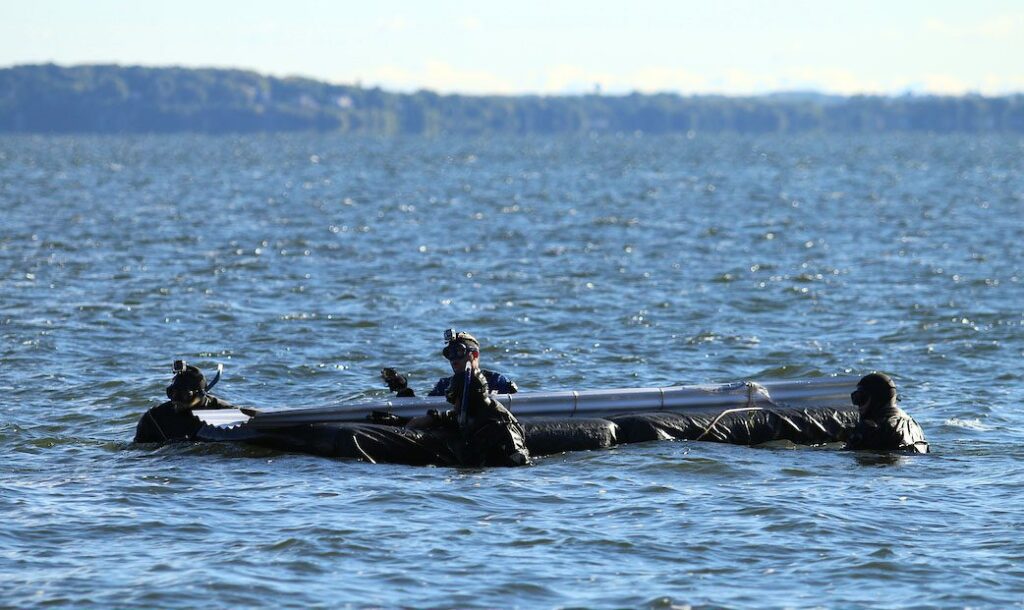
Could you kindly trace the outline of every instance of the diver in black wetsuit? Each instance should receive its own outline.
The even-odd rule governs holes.
[[[134,442],[139,443],[182,441],[191,441],[204,423],[191,413],[196,409],[216,409],[235,408],[234,406],[208,393],[209,389],[219,380],[219,371],[213,382],[208,385],[204,375],[197,367],[190,365],[181,360],[176,360],[173,366],[174,377],[171,383],[166,389],[167,396],[170,400],[148,410],[138,422]]]
[[[922,429],[913,418],[897,405],[897,394],[895,384],[889,376],[882,373],[872,373],[863,377],[858,383],[857,388],[851,395],[852,403],[858,407],[861,419],[851,433],[844,448],[854,450],[862,449],[883,450],[892,450],[921,453],[927,453],[929,448]]]
[[[399,373],[393,368],[386,368],[381,370],[381,377],[388,386],[389,390],[396,393],[397,397],[410,397],[415,396],[414,390],[408,386],[407,378]],[[513,394],[519,391],[516,383],[500,373],[484,369],[479,369],[485,378],[490,391],[501,394]],[[439,379],[427,396],[447,396],[453,377],[444,377]],[[479,345],[476,339],[468,333],[456,333],[475,346],[479,356]],[[453,360],[449,359],[454,373],[458,374],[464,372],[458,362]],[[451,342],[446,335],[446,347]]]
[[[450,330],[445,333],[446,346],[441,352],[451,364],[454,373],[452,377],[441,379],[430,395],[444,395],[454,408],[443,413],[433,409],[424,416],[414,418],[405,425],[411,428],[444,428],[458,433],[458,440],[452,449],[463,466],[520,466],[530,463],[523,427],[505,407],[490,397],[492,380],[502,393],[514,393],[517,386],[502,375],[479,369],[479,343],[471,334]]]

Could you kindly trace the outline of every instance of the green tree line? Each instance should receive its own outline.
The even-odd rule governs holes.
[[[546,134],[643,132],[653,134],[699,132],[786,133],[815,131],[853,133],[901,131],[946,132],[1024,133],[1024,95],[1001,96],[832,96],[809,93],[739,97],[662,94],[535,96],[487,96],[441,95],[427,91],[405,94],[351,85],[339,85],[299,78],[274,78],[243,70],[88,65],[68,67],[49,64],[0,68],[0,133],[144,133],[177,132],[232,133],[291,131],[312,131],[375,135],[422,134]]]

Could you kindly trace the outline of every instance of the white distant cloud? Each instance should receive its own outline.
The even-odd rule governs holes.
[[[613,90],[617,85],[615,77],[611,73],[588,70],[578,66],[565,64],[558,64],[548,68],[543,75],[543,82],[541,93],[553,94],[575,94],[592,92],[599,85],[604,91]]]
[[[417,70],[391,65],[379,66],[363,76],[370,83],[388,89],[404,91],[427,89],[444,93],[487,94],[508,94],[535,93],[558,95],[590,93],[598,89],[605,94],[618,95],[632,92],[651,93],[754,95],[780,91],[813,90],[840,95],[917,93],[955,95],[973,92],[995,95],[1024,90],[1024,74],[1012,77],[989,73],[981,81],[972,83],[949,73],[896,74],[886,79],[867,78],[846,69],[805,66],[791,67],[771,76],[734,68],[712,76],[670,66],[647,66],[625,73],[589,70],[578,65],[562,64],[549,67],[542,76],[539,89],[526,91],[516,85],[515,80],[488,70],[470,69],[439,60],[426,60]]]
[[[970,88],[968,84],[957,78],[947,74],[928,74],[923,76],[921,80],[923,92],[935,94],[959,94],[968,91]]]
[[[938,19],[928,19],[923,26],[926,32],[954,38],[963,39],[1016,40],[1024,39],[1024,13],[1017,14],[1006,14],[971,22],[952,23]]]
[[[383,31],[396,33],[408,31],[411,26],[409,20],[401,16],[395,16],[379,21],[377,25],[378,29]]]
[[[482,25],[481,21],[477,18],[472,16],[468,16],[459,20],[459,24],[460,28],[466,31],[474,32],[480,30]]]
[[[1008,77],[1006,75],[986,74],[981,81],[980,92],[988,94],[1004,94],[1024,91],[1024,74],[1020,74]]]
[[[440,60],[426,60],[419,69],[409,69],[392,65],[380,66],[369,72],[366,79],[385,88],[408,91],[419,89],[426,89],[442,92],[452,92],[482,94],[514,94],[519,92],[513,83],[485,70],[478,70],[461,68]]]
[[[589,71],[579,66],[560,65],[550,68],[546,73],[544,92],[554,94],[589,92],[598,84],[605,93],[618,94],[633,92],[649,93],[670,92],[686,95],[711,93],[737,95],[760,94],[783,90],[816,90],[840,94],[871,92],[879,93],[900,90],[899,86],[862,78],[847,70],[810,67],[790,68],[772,76],[736,68],[711,75],[671,66],[652,66],[642,67],[625,74]]]
[[[632,89],[646,93],[669,92],[689,93],[697,91],[705,91],[709,89],[710,83],[706,76],[682,69],[669,67],[654,66],[642,68],[633,73],[630,78]]]
[[[783,72],[780,78],[771,86],[769,90],[817,90],[829,93],[848,95],[860,93],[892,93],[899,88],[899,84],[889,83],[884,83],[876,79],[860,76],[849,70],[841,68],[825,68],[804,66],[789,69]]]
[[[511,10],[506,3],[424,2],[347,3],[300,0],[257,2],[244,12],[207,0],[180,0],[176,3],[63,1],[61,11],[54,11],[55,0],[20,2],[0,0],[0,65],[47,61],[71,64],[101,62],[153,65],[237,66],[280,75],[298,74],[344,82],[360,81],[402,91],[426,88],[441,92],[575,94],[600,90],[608,94],[665,92],[740,95],[809,88],[841,94],[922,92],[1003,94],[1024,91],[1024,0],[894,1],[875,11],[885,3],[737,0],[722,3],[685,1],[630,4],[530,0]],[[115,19],[99,7],[120,6]]]
[[[734,68],[726,71],[720,79],[722,91],[728,93],[758,93],[775,88],[765,76]]]

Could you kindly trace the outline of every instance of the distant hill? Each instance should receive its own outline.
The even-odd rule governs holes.
[[[654,95],[500,96],[441,95],[426,91],[408,94],[294,78],[274,78],[242,70],[132,67],[112,65],[59,66],[50,64],[0,68],[0,133],[145,133],[178,132],[230,133],[304,131],[383,135],[412,134],[538,134],[608,132],[680,133],[699,132],[784,133],[815,131],[852,133],[894,131],[1024,133],[1024,94],[1001,97],[963,96],[842,97],[799,91],[752,97]]]

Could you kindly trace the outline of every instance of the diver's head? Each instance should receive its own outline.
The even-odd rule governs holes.
[[[851,400],[858,408],[861,415],[867,415],[875,409],[892,404],[897,396],[895,383],[889,376],[883,373],[875,372],[865,376],[858,382],[857,389],[851,393]]]
[[[183,360],[175,360],[173,367],[174,376],[171,383],[166,389],[166,395],[175,405],[179,409],[191,409],[200,405],[206,396],[207,384],[205,377],[199,369],[192,365],[187,365]]]
[[[477,339],[467,332],[457,332],[453,329],[447,329],[444,334],[445,344],[441,354],[450,362],[453,371],[457,373],[465,370],[467,362],[471,362],[474,369],[478,368],[480,349],[480,345]]]

